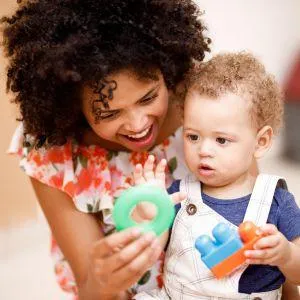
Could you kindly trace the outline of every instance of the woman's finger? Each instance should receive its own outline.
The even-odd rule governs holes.
[[[109,286],[113,289],[117,291],[127,290],[129,288],[141,279],[141,278],[145,273],[158,259],[162,251],[158,239],[151,243],[151,246],[144,249],[139,255],[135,257],[134,261],[122,268],[112,273],[107,271],[104,264],[97,266],[95,270],[95,275],[97,279],[102,286]],[[102,262],[105,260],[101,260]]]
[[[113,273],[113,276],[118,279],[119,282],[126,282],[126,285],[130,283],[136,283],[140,278],[147,270],[147,269],[153,265],[158,258],[162,250],[160,245],[158,241],[155,241],[151,246],[146,248],[133,260],[128,264],[121,269]]]
[[[123,267],[128,264],[132,261],[138,256],[148,247],[152,244],[156,237],[154,233],[150,232],[144,234],[138,239],[129,244],[118,252],[109,257],[102,259],[102,264],[103,272],[106,273],[111,273]]]
[[[92,257],[97,258],[103,258],[112,255],[112,253],[114,253],[116,248],[120,249],[124,247],[142,235],[141,230],[138,228],[130,228],[123,231],[115,233],[103,238],[97,242],[96,243],[91,251],[91,253]]]
[[[140,280],[147,271],[148,269],[152,267],[154,263],[158,260],[161,254],[161,250],[160,248],[156,248],[152,253],[150,256],[148,263],[144,264],[144,265],[138,272],[134,274],[126,280],[124,282],[124,290],[126,287],[130,287]]]

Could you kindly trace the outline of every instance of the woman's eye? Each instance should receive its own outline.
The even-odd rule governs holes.
[[[187,137],[190,141],[194,142],[199,140],[199,136],[194,134],[188,134]]]
[[[230,142],[228,140],[224,138],[219,137],[217,138],[216,139],[217,143],[218,143],[222,145],[227,144],[225,143]]]
[[[139,103],[143,104],[147,104],[151,102],[156,98],[157,98],[158,94],[154,94],[156,95],[153,95],[147,98],[144,99]]]
[[[115,118],[118,114],[119,113],[111,113],[107,114],[104,114],[100,115],[100,120],[107,120]]]

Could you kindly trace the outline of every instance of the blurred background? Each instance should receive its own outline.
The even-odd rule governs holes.
[[[213,42],[212,47],[212,55],[221,51],[249,50],[261,59],[268,71],[274,74],[286,92],[286,126],[276,140],[274,146],[267,157],[260,162],[260,171],[275,173],[283,176],[287,179],[290,191],[294,194],[300,203],[300,136],[299,132],[300,124],[300,0],[254,0],[250,1],[240,0],[196,0],[201,9],[205,11],[204,19]],[[1,48],[0,53],[0,114],[1,118],[0,135],[0,188],[1,192],[0,211],[0,299],[7,300],[24,299],[28,300],[41,299],[66,299],[55,283],[49,252],[49,230],[36,201],[28,179],[18,167],[18,159],[7,155],[6,151],[9,145],[11,137],[17,125],[16,119],[17,115],[16,108],[9,103],[11,96],[5,93],[5,61]],[[0,16],[9,14],[17,7],[16,0],[0,0]]]

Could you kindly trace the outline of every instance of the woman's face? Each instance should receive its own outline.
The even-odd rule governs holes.
[[[168,91],[162,75],[158,74],[159,80],[139,79],[132,72],[126,71],[121,71],[106,78],[94,87],[85,86],[83,90],[83,101],[82,106],[83,112],[89,124],[93,130],[99,137],[112,142],[117,143],[132,151],[141,151],[146,150],[154,146],[159,132],[164,122],[168,109]]]

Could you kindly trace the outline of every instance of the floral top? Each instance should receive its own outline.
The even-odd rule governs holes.
[[[159,161],[164,157],[167,161],[167,187],[171,184],[173,180],[184,177],[187,171],[183,156],[182,129],[181,127],[161,144],[156,146],[149,152],[141,152],[109,151],[97,145],[85,146],[72,139],[62,146],[55,146],[38,148],[32,147],[34,140],[24,144],[23,128],[21,124],[17,129],[12,139],[9,149],[9,153],[16,154],[20,157],[20,166],[26,174],[50,186],[63,191],[72,198],[75,206],[80,212],[91,213],[101,212],[104,232],[109,235],[114,229],[112,218],[112,210],[116,197],[133,183],[132,173],[135,165],[139,163],[143,164],[151,152]],[[55,264],[55,270],[59,284],[66,291],[76,293],[76,285],[70,268],[53,238],[51,251]],[[153,288],[161,284],[161,275],[162,267],[160,261],[151,270],[147,272],[133,289],[134,293],[143,290]]]

